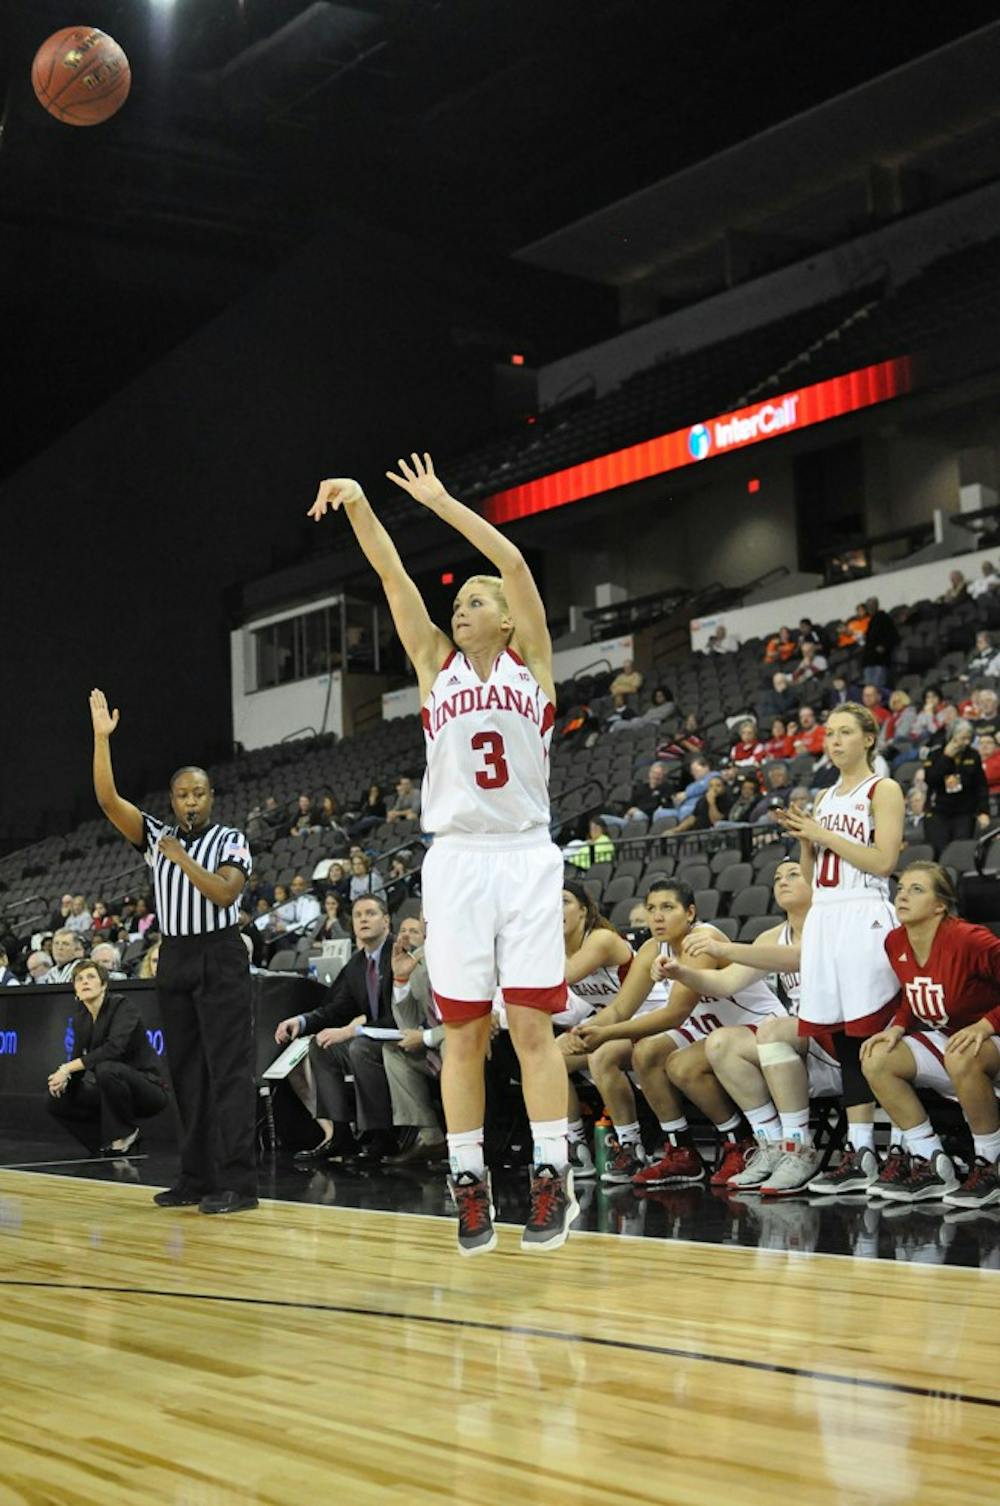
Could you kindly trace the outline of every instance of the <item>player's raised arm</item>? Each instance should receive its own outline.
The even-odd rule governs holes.
[[[343,508],[364,555],[379,576],[398,636],[417,673],[422,696],[426,692],[451,648],[450,640],[431,620],[419,591],[405,569],[390,535],[373,511],[359,483],[350,477],[323,480],[308,515],[318,522],[331,510]]]
[[[136,806],[120,796],[115,785],[110,752],[110,738],[117,727],[120,717],[119,709],[110,712],[104,692],[96,688],[91,691],[89,699],[94,736],[93,775],[95,794],[101,810],[126,839],[136,846],[142,846],[144,831],[142,815]]]
[[[543,601],[530,570],[520,550],[487,520],[449,494],[435,472],[431,456],[425,452],[422,457],[413,452],[409,461],[398,460],[399,472],[386,472],[389,479],[459,532],[495,566],[503,581],[504,593],[515,623],[518,648],[546,692],[554,700],[554,688],[551,681],[551,644]]]

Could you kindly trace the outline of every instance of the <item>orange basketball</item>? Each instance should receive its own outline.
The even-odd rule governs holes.
[[[131,73],[127,56],[115,40],[96,28],[78,26],[59,30],[49,37],[36,52],[32,67],[32,84],[38,100],[49,113],[62,122],[79,126],[99,124],[114,115],[124,103],[130,91]]]

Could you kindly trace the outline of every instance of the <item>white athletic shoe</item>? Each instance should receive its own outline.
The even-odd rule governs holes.
[[[784,1153],[784,1141],[763,1141],[748,1153],[744,1170],[730,1179],[728,1186],[733,1189],[745,1191],[757,1189],[768,1180]]]
[[[782,1154],[770,1176],[759,1188],[762,1196],[786,1196],[806,1190],[810,1182],[816,1175],[822,1161],[822,1152],[811,1146],[806,1147],[793,1142],[783,1142]]]
[[[587,1179],[596,1177],[596,1167],[589,1147],[585,1141],[570,1141],[568,1147],[568,1163],[573,1172],[575,1181]]]

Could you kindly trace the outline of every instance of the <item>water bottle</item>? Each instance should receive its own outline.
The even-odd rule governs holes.
[[[318,981],[318,971],[316,959],[310,958],[308,962],[307,971],[308,978],[314,982]]]
[[[600,1181],[608,1162],[607,1142],[613,1131],[613,1124],[606,1114],[602,1114],[601,1118],[594,1124],[594,1158],[598,1181]]]

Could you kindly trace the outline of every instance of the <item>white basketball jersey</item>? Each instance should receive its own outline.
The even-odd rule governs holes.
[[[869,774],[862,782],[846,793],[839,793],[834,787],[820,795],[813,816],[821,826],[865,846],[872,846],[874,839],[874,823],[871,798],[879,778]],[[816,848],[814,854],[813,903],[823,903],[846,898],[861,899],[873,898],[890,902],[889,879],[859,869],[827,848]]]
[[[572,992],[582,1001],[587,1003],[593,1013],[611,1003],[616,998],[627,975],[631,964],[627,963],[619,967],[601,966],[572,985]]]
[[[779,972],[778,976],[788,1001],[789,1012],[794,1016],[798,1017],[801,992],[801,976],[799,972],[791,973]],[[791,946],[795,944],[792,939],[790,924],[786,921],[779,936],[777,944],[781,946]]]
[[[555,712],[552,703],[518,655],[509,647],[499,654],[486,681],[482,681],[465,656],[458,649],[451,652],[439,672],[421,712],[427,759],[422,789],[421,825],[431,833],[519,833],[548,826],[550,815],[548,788],[548,757]]]
[[[692,1030],[697,1037],[702,1037],[723,1026],[736,1025],[757,1025],[763,1017],[785,1012],[781,1002],[764,980],[760,978],[728,998],[700,997],[681,1027],[683,1031]],[[722,940],[726,939],[716,927],[705,924],[696,929],[703,929]],[[667,943],[661,943],[660,953],[670,956],[676,955]]]

